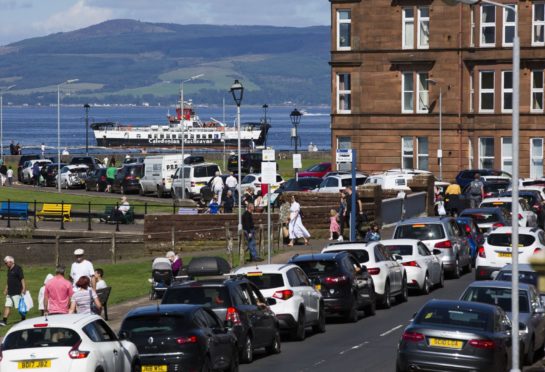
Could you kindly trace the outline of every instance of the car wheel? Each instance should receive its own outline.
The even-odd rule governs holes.
[[[454,270],[452,274],[452,277],[455,279],[457,279],[461,277],[461,271],[458,257],[456,257]]]
[[[207,354],[207,356],[205,356],[202,367],[201,368],[201,372],[210,372],[212,371],[210,358]]]
[[[230,372],[238,372],[239,370],[239,358],[238,353],[235,345],[235,349],[232,356],[231,357],[231,361],[229,367],[227,371]]]
[[[390,285],[388,281],[385,285],[385,287],[381,305],[385,309],[389,309],[391,306],[390,289]]]
[[[441,267],[440,277],[438,285],[439,288],[443,288],[444,286],[444,279],[445,275],[444,273],[444,269]]]
[[[317,323],[313,325],[312,329],[314,333],[324,333],[326,330],[326,319],[324,305],[322,302],[319,306],[320,306],[319,315]]]
[[[241,352],[241,358],[240,358],[243,363],[251,363],[253,360],[253,343],[251,335],[248,334],[245,341],[244,346]]]
[[[281,347],[280,334],[277,328],[276,330],[272,342],[269,346],[266,347],[266,352],[269,354],[277,354],[281,352]]]
[[[157,196],[158,198],[162,198],[164,197],[164,193],[162,187],[158,186],[157,187]]]
[[[525,354],[524,359],[524,364],[529,365],[533,364],[534,358],[534,339],[532,338],[528,346],[528,352]]]
[[[305,321],[305,313],[303,309],[299,310],[297,326],[296,327],[293,331],[292,338],[297,341],[302,341],[304,340],[306,336]]]
[[[85,183],[85,191],[88,191],[86,192],[90,191],[90,189],[87,183]],[[46,184],[47,186],[47,183]]]
[[[358,321],[359,319],[358,313],[357,298],[354,296],[352,304],[350,310],[346,313],[345,318],[346,321],[349,322],[354,323]]]
[[[366,316],[374,316],[376,313],[376,300],[374,299],[372,299],[370,303],[365,309],[364,311]]]
[[[400,294],[396,296],[396,301],[399,303],[407,302],[408,298],[408,289],[406,275],[403,279],[402,285],[401,292]]]
[[[426,272],[422,288],[421,289],[422,294],[424,294],[426,295],[430,293],[430,285],[429,274]]]
[[[100,192],[100,187],[98,183],[97,183],[95,187],[95,191],[98,192]]]

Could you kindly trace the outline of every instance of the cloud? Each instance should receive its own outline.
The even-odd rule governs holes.
[[[32,7],[32,3],[29,1],[4,0],[0,0],[0,10],[5,11],[7,11],[19,9],[27,9]]]

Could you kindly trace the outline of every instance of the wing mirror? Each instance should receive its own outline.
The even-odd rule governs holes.
[[[125,330],[121,330],[123,331],[120,331],[119,335],[118,335],[121,340],[129,339],[130,335],[130,332]]]
[[[539,308],[536,308],[535,313],[538,314],[545,314],[545,308],[541,307],[537,307]]]
[[[401,261],[403,260],[403,256],[398,254],[394,254],[393,256],[396,261]]]
[[[433,249],[432,253],[434,254],[432,255],[440,255],[442,254],[441,250],[437,249]]]
[[[276,299],[269,297],[265,299],[267,300],[266,301],[267,305],[272,306],[272,305],[276,305],[277,303]]]

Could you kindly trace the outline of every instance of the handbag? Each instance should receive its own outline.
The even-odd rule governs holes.
[[[95,314],[100,315],[101,313],[101,312],[96,305],[93,298],[92,294],[92,290],[89,290],[90,302],[90,309],[92,314]]]
[[[22,299],[24,300],[27,310],[28,311],[33,308],[34,305],[33,300],[29,291],[27,290],[24,295]]]
[[[22,317],[25,317],[28,311],[27,307],[23,298],[24,297],[21,297],[18,304],[18,311]]]

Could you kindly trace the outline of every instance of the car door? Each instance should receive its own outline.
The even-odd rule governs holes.
[[[119,372],[124,371],[124,351],[116,335],[102,319],[94,321],[83,327],[83,330],[90,339],[94,342],[94,346],[99,356],[97,359],[99,360],[105,371]]]
[[[126,167],[122,167],[116,174],[114,180],[113,186],[112,187],[114,191],[120,190],[120,188],[127,173],[128,168]]]
[[[388,249],[381,245],[380,244],[380,249],[385,257],[386,257],[388,261],[390,266],[390,270],[392,271],[396,281],[396,288],[400,290],[402,289],[402,286],[404,274],[405,271],[403,266],[400,262],[396,260]]]
[[[225,360],[229,360],[231,356],[231,336],[220,322],[217,316],[213,312],[213,311],[207,308],[200,308],[195,314],[195,321],[200,327],[203,333],[208,340],[209,353],[213,368],[222,368],[225,364]]]
[[[545,315],[543,312],[543,305],[541,301],[540,297],[534,287],[530,287],[529,295],[530,297],[530,303],[532,314],[532,323],[535,330],[535,341],[534,345],[542,345],[545,340]]]
[[[254,325],[256,329],[261,335],[259,338],[261,342],[257,345],[266,346],[270,344],[275,336],[276,332],[276,318],[274,314],[267,305],[266,301],[256,286],[251,283],[247,283],[247,287],[251,302],[255,308],[255,321]]]
[[[452,242],[453,248],[458,255],[460,259],[462,265],[466,265],[469,260],[469,244],[466,237],[463,234],[460,228],[454,220],[450,220],[446,226],[448,230],[448,234],[447,235]]]
[[[305,302],[306,314],[306,320],[309,321],[317,320],[319,316],[319,303],[321,295],[311,284],[308,278],[302,269],[297,267],[293,269],[297,275],[300,287],[302,289]]]
[[[385,254],[384,250],[381,249],[382,245],[376,244],[373,249],[375,258],[376,266],[385,271],[389,280],[390,284],[390,288],[392,292],[396,292],[400,290],[400,280],[398,277],[398,273],[396,273],[393,260],[390,259],[390,256]]]
[[[419,242],[417,244],[417,252],[419,259],[423,261],[425,266],[427,269],[431,280],[434,284],[439,282],[440,270],[439,263],[435,256],[431,254],[427,247],[423,243]]]

